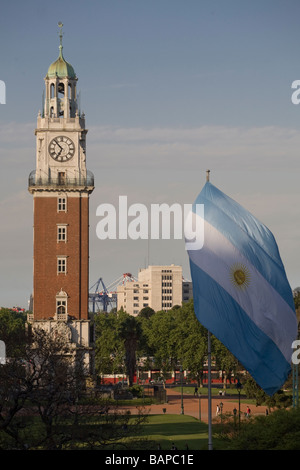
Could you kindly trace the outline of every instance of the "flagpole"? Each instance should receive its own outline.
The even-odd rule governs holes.
[[[209,182],[210,178],[210,170],[207,170],[206,173],[206,181]]]
[[[212,413],[211,386],[211,334],[208,330],[208,450],[213,450],[212,437]]]
[[[213,450],[212,437],[212,408],[211,389],[211,334],[209,330],[208,332],[208,450]],[[206,181],[209,182],[210,178],[210,170],[206,170]]]

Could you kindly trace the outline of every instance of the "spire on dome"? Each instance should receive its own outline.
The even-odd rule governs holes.
[[[51,64],[48,70],[47,75],[48,78],[52,78],[57,77],[62,78],[66,77],[74,79],[76,79],[76,75],[74,70],[72,66],[64,59],[63,54],[63,49],[62,40],[63,34],[62,30],[63,24],[62,22],[58,22],[58,25],[60,29],[59,32],[60,43],[59,48],[59,56],[57,60]]]
[[[62,30],[63,24],[62,22],[58,22],[58,25],[60,29],[59,32],[60,43],[59,48],[59,57],[63,58],[62,49],[63,51],[62,40],[63,35]]]

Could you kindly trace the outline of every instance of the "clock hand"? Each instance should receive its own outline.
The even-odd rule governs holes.
[[[61,149],[62,151],[62,148],[58,142],[56,140],[55,142]]]

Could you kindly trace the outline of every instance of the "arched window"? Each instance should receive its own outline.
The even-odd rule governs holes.
[[[50,109],[50,117],[54,117],[54,108],[53,105]]]
[[[65,90],[64,83],[60,82],[58,85],[58,97],[63,97],[65,93]]]
[[[56,294],[56,316],[57,320],[66,320],[67,310],[67,300],[68,296],[67,293],[61,290],[61,291]]]
[[[66,302],[64,301],[58,301],[57,309],[57,313],[58,315],[63,314],[67,313],[66,312]]]
[[[50,99],[54,98],[55,94],[55,86],[53,82],[50,86]]]

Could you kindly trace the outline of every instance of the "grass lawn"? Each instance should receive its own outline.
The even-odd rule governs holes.
[[[226,395],[227,397],[231,396],[230,402],[238,403],[238,392],[236,389],[232,388],[227,388],[226,391]],[[243,404],[255,405],[256,404],[256,400],[254,399],[250,399],[246,397],[244,392],[242,390],[240,398],[240,403]],[[194,387],[185,386],[184,388],[183,386],[183,393],[186,394],[194,395]],[[212,387],[212,396],[216,396],[219,395],[219,391],[224,389],[216,388]],[[204,388],[200,388],[200,394],[202,395],[206,395],[207,397],[208,392],[207,387],[202,387]],[[181,387],[175,387],[171,389],[174,390],[180,393],[181,393]]]
[[[208,428],[207,424],[200,422],[195,418],[184,415],[173,415],[167,414],[165,415],[149,415],[148,419],[148,423],[144,425],[143,437],[147,437],[149,440],[157,442],[157,445],[160,444],[162,450],[170,450],[173,442],[179,451],[186,450],[186,445],[188,446],[188,450],[208,450]],[[217,445],[217,441],[215,441],[215,445]]]
[[[206,423],[200,422],[196,418],[185,415],[166,414],[164,415],[148,415],[147,421],[138,432],[138,434],[133,434],[133,441],[130,445],[130,432],[127,438],[121,438],[119,446],[117,442],[114,445],[105,447],[105,450],[112,449],[125,450],[121,441],[127,441],[127,449],[157,451],[160,444],[160,450],[170,451],[174,442],[178,451],[183,451],[187,450],[191,451],[204,450],[208,450],[208,427]],[[95,422],[93,417],[87,417],[86,424],[82,423],[78,429],[78,435],[74,436],[79,450],[85,448],[85,441],[84,436],[99,429],[100,422]],[[24,417],[24,421],[28,421],[29,426],[31,422],[31,427],[27,429],[34,441],[35,435],[38,443],[40,435],[44,433],[44,429],[41,425],[36,417]],[[12,444],[7,434],[0,434],[1,444],[3,448],[11,448]],[[213,436],[213,448],[216,450],[224,449],[224,443]],[[68,430],[68,423],[58,426],[57,430],[63,433]],[[141,448],[140,437],[142,440],[146,439]],[[135,419],[133,414],[131,420]]]
[[[194,386],[184,386],[183,389],[183,393],[185,394],[189,394],[194,395]],[[238,391],[234,388],[229,388],[229,386],[226,390],[226,394],[231,396],[233,395],[238,397]],[[207,395],[208,393],[208,389],[207,387],[203,387],[198,389],[198,393],[202,395]],[[220,388],[212,387],[211,392],[212,390],[212,395],[219,395],[220,390],[221,392],[224,389]],[[182,387],[178,386],[176,387],[172,387],[172,390],[176,391],[180,393],[181,393],[181,388]],[[241,397],[246,394],[242,390],[241,392]]]

